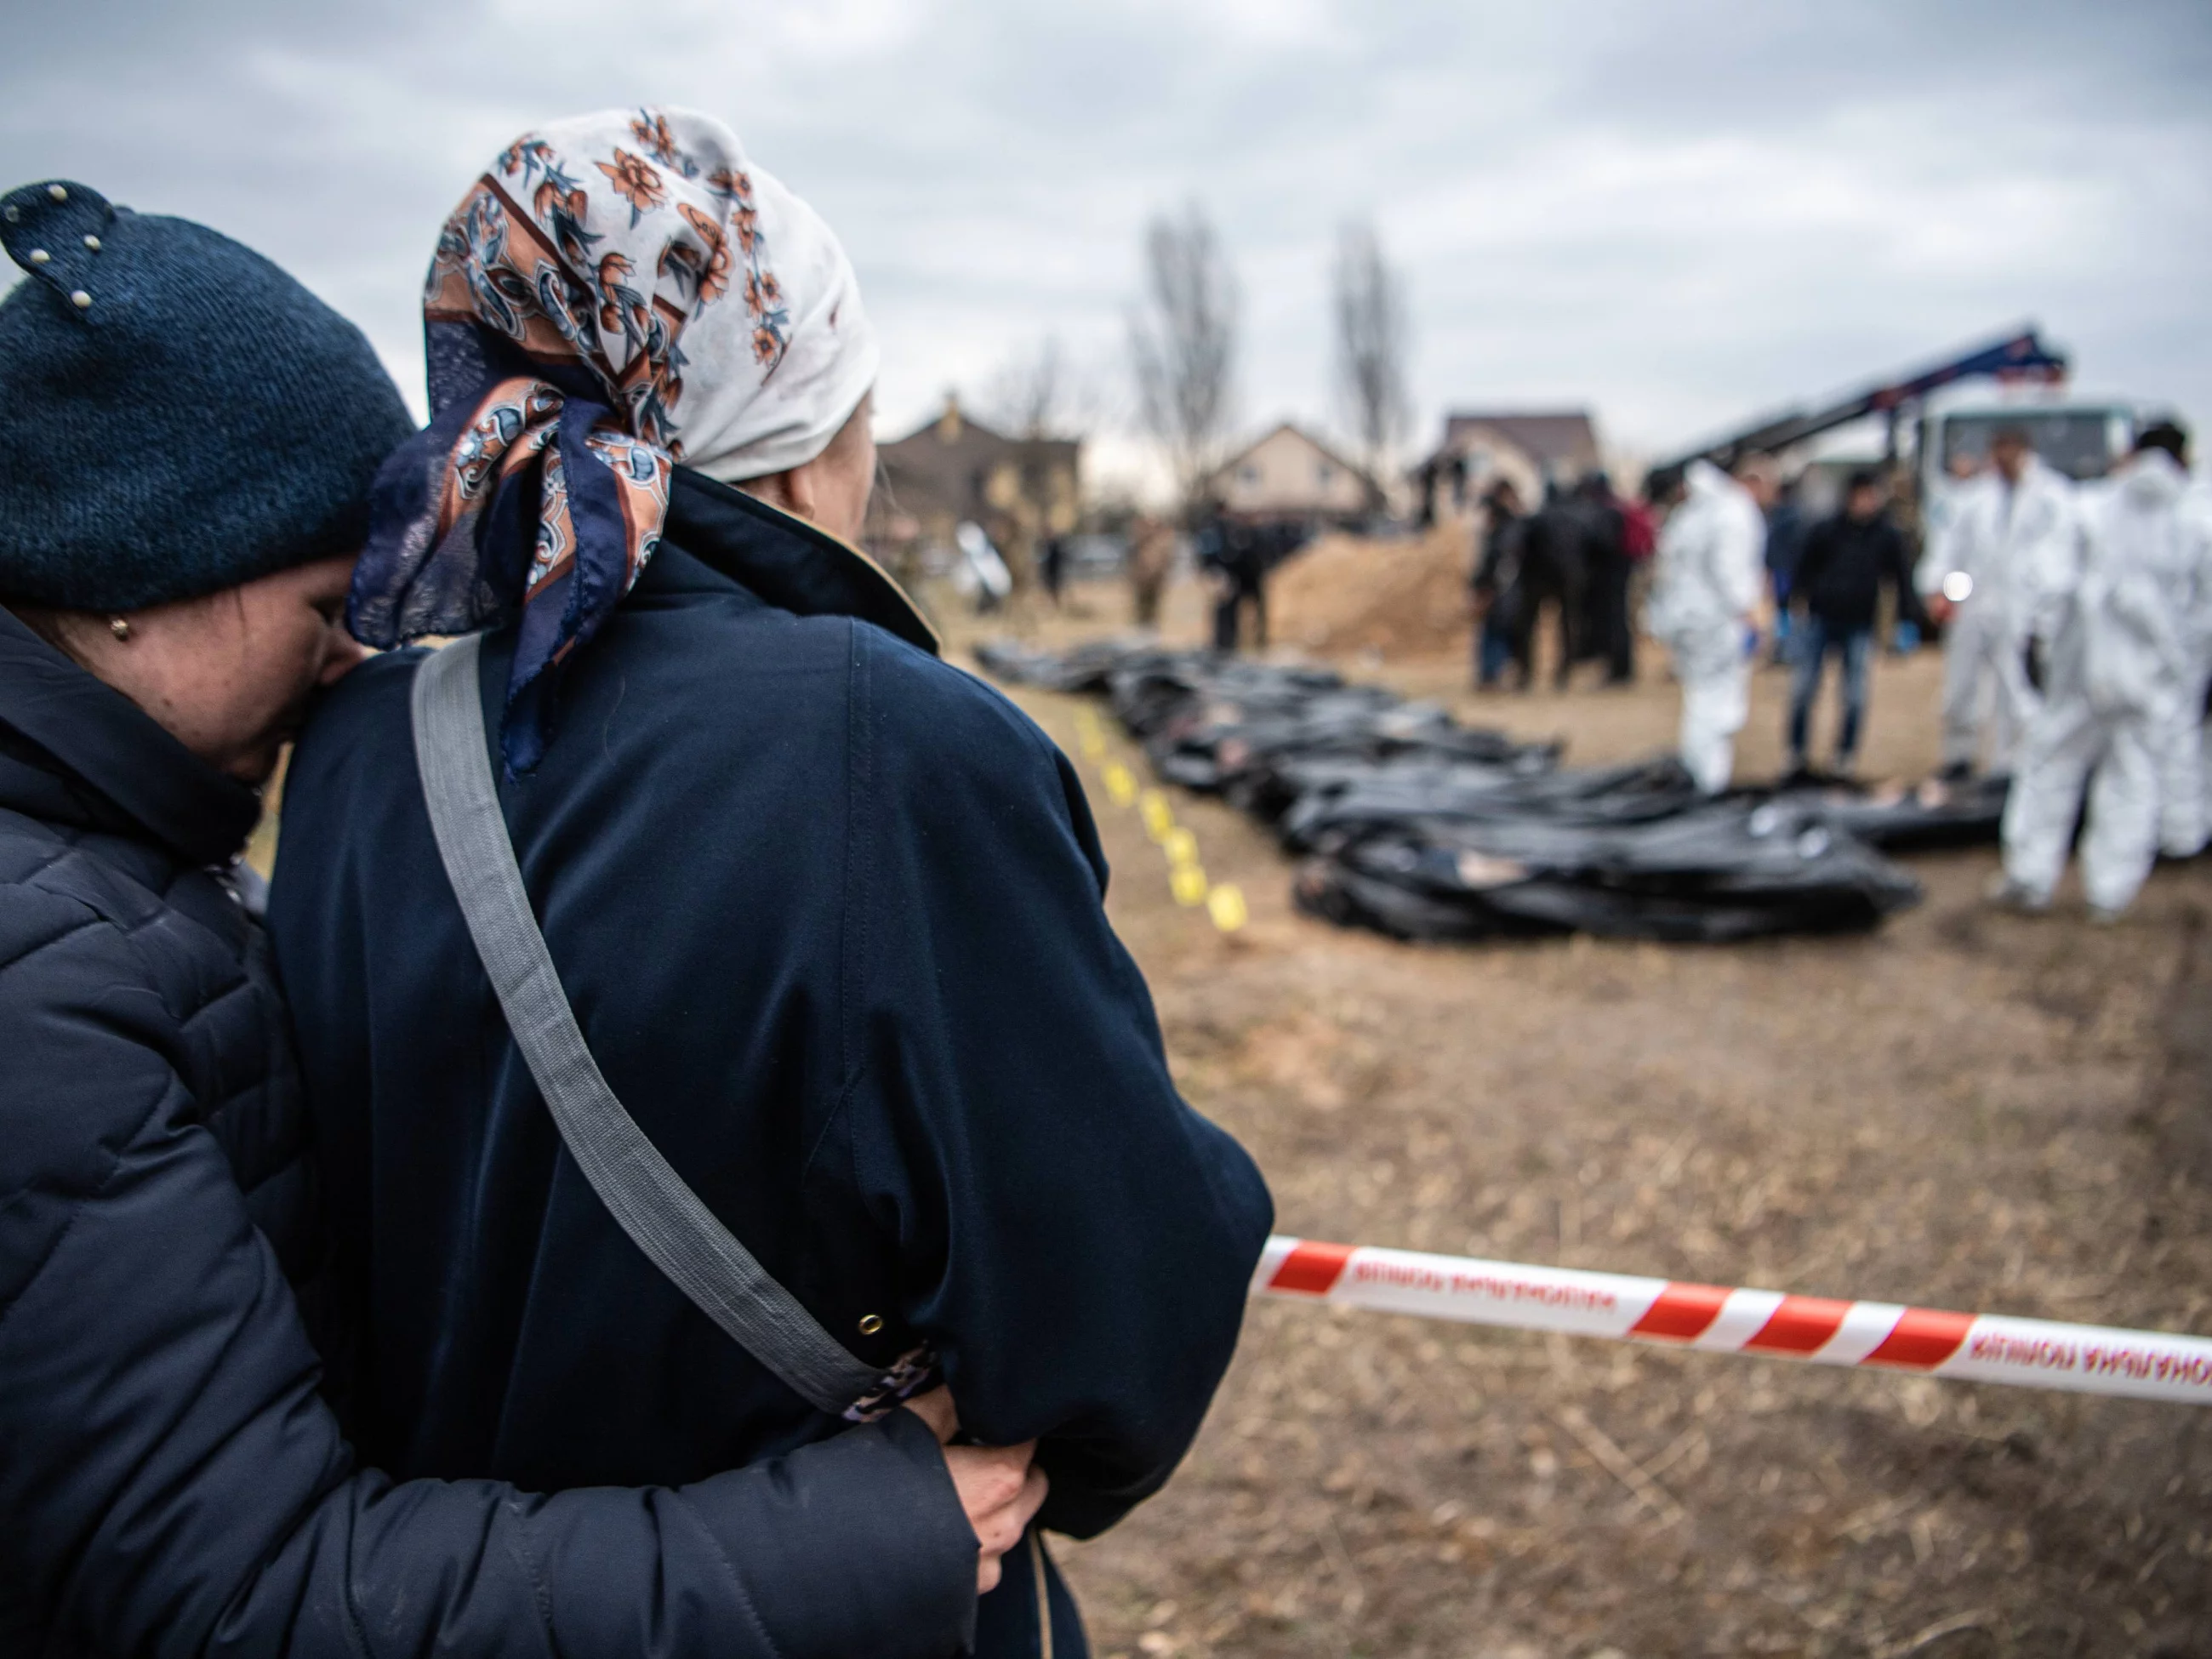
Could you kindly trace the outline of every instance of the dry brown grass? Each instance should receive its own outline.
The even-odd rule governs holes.
[[[1177,797],[1211,873],[1243,885],[1255,920],[1231,940],[1170,901],[1160,859],[1131,815],[1099,805],[1116,880],[1109,908],[1152,981],[1182,1088],[1251,1146],[1274,1187],[1282,1231],[1325,1237],[2078,1320],[2212,1332],[2212,1180],[2203,1153],[2212,1094],[2212,869],[2162,870],[2124,926],[2093,930],[2073,902],[2039,922],[1988,912],[1978,895],[1994,859],[1979,851],[1916,860],[1929,901],[1873,936],[1705,950],[1577,940],[1483,949],[1409,947],[1327,927],[1290,910],[1287,865],[1261,834],[1216,803]],[[1194,1455],[1170,1489],[1100,1541],[1060,1547],[1103,1655],[1492,1656],[2168,1654],[2212,1652],[2212,1445],[2188,1409],[1543,1338],[1263,1302]],[[1638,691],[1474,700],[1456,656],[1386,660],[1384,677],[1527,729],[1564,733],[1584,761],[1648,751],[1672,732],[1674,696],[1656,675]],[[1882,769],[1918,769],[1933,751],[1934,664],[1881,665],[1871,757]],[[1778,676],[1761,676],[1746,764],[1779,761]],[[1025,694],[1024,703],[1073,750],[1072,700]],[[1090,590],[1091,628],[1114,621],[1114,595]],[[1186,592],[1171,618],[1188,635],[1200,613]]]

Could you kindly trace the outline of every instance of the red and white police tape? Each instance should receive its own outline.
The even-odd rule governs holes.
[[[1698,1350],[1764,1354],[1830,1364],[1881,1366],[1957,1379],[2212,1406],[2212,1339],[1826,1298],[1276,1237],[1270,1239],[1252,1282],[1255,1292],[1464,1322],[1673,1344]]]

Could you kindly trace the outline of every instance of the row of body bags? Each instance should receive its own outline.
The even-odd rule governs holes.
[[[1562,766],[1561,746],[1457,725],[1443,709],[1320,669],[1106,641],[1055,655],[999,641],[978,648],[985,669],[1002,680],[1105,696],[1164,780],[1224,799],[1267,825],[1300,861],[1293,890],[1308,913],[1402,938],[1469,939],[1568,932],[1688,942],[1868,928],[1920,898],[1919,885],[1884,852],[1995,841],[2006,789],[2002,779],[1870,790],[1826,783],[1704,798],[1673,757],[1595,769]]]

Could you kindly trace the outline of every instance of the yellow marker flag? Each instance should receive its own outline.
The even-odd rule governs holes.
[[[1188,828],[1177,827],[1168,834],[1162,844],[1164,854],[1171,866],[1180,867],[1196,865],[1198,861],[1198,848],[1194,834]]]
[[[1158,789],[1145,790],[1139,799],[1139,808],[1148,834],[1155,842],[1164,842],[1175,828],[1172,810],[1164,794]]]
[[[1178,864],[1171,872],[1170,883],[1172,894],[1176,903],[1185,908],[1193,908],[1207,902],[1209,894],[1208,883],[1202,869],[1194,863]]]
[[[1085,705],[1076,709],[1075,720],[1079,749],[1085,757],[1094,761],[1103,758],[1106,751],[1104,734],[1095,712]]]
[[[1116,762],[1108,765],[1103,773],[1108,794],[1113,804],[1120,807],[1127,807],[1137,798],[1138,787],[1134,777],[1125,764]]]
[[[1249,919],[1247,905],[1240,889],[1234,884],[1213,885],[1205,897],[1212,922],[1222,933],[1232,933],[1243,928]]]

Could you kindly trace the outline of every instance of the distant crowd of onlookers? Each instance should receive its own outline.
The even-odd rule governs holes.
[[[1510,668],[1522,689],[1533,685],[1539,626],[1549,617],[1559,635],[1554,679],[1563,686],[1578,663],[1601,661],[1607,684],[1628,684],[1635,678],[1635,635],[1630,595],[1634,573],[1655,551],[1654,518],[1646,505],[1616,495],[1607,475],[1598,471],[1571,487],[1547,484],[1543,501],[1531,511],[1510,479],[1497,479],[1482,495],[1480,552],[1471,579],[1478,616],[1474,665],[1477,687],[1492,690],[1504,684]]]

